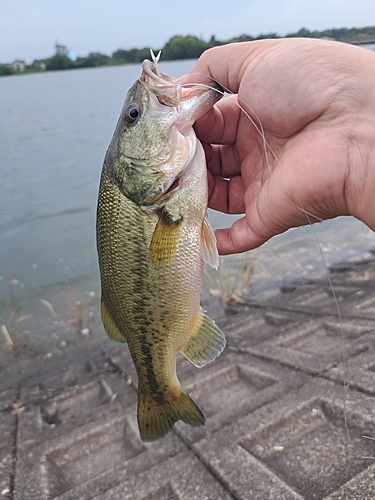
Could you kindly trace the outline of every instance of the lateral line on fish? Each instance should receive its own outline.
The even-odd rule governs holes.
[[[351,444],[359,457],[366,459],[375,458],[374,456],[363,456],[355,445],[348,425],[347,406],[348,371],[344,349],[344,334],[341,311],[336,293],[330,277],[327,263],[314,226],[315,222],[322,222],[323,220],[306,210],[303,205],[297,192],[293,189],[293,193],[298,201],[298,205],[288,198],[287,199],[292,205],[303,212],[312,231],[325,269],[326,277],[329,287],[334,299],[339,325],[341,337],[341,354],[343,366],[343,375],[344,405],[344,424],[347,435]],[[272,168],[269,161],[268,152],[270,153],[280,167],[283,169],[283,165],[267,140],[263,126],[259,117],[253,108],[237,96],[237,100],[236,104],[250,121],[262,139],[265,158],[269,172],[272,173]],[[216,81],[224,90],[225,92],[215,89],[215,91],[225,96],[224,94],[235,95],[220,82]],[[204,73],[195,73],[200,76],[206,76],[209,80],[213,80],[212,76]],[[250,112],[253,114],[258,123],[251,117]],[[361,437],[369,439],[366,435]],[[314,219],[314,224],[311,220]],[[244,109],[246,107],[249,111]]]

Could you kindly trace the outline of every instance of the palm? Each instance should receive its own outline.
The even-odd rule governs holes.
[[[196,131],[206,150],[209,174],[209,203],[212,208],[229,213],[245,213],[246,217],[236,222],[230,229],[217,231],[219,251],[223,253],[243,251],[259,245],[272,236],[292,227],[314,221],[352,213],[346,190],[353,129],[352,118],[358,107],[357,86],[351,85],[352,63],[347,64],[348,55],[362,56],[360,49],[346,48],[339,44],[295,40],[269,41],[229,46],[212,51],[210,64],[202,57],[193,71],[211,74],[218,82],[238,95],[239,107],[235,96],[221,100],[216,107],[197,122]],[[264,131],[265,142],[250,120],[249,115],[258,126],[258,118]],[[223,64],[223,58],[231,63]],[[347,75],[342,74],[346,66]]]

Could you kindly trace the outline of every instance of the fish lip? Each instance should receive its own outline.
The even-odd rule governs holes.
[[[150,61],[145,59],[142,64],[142,70],[141,80],[146,80],[148,76],[148,78],[161,85],[166,86],[164,85],[174,86],[176,85],[177,79],[169,75],[162,73],[159,69],[156,63]]]
[[[143,70],[139,82],[147,91],[154,94],[161,104],[171,107],[175,107],[179,105],[181,98],[181,90],[182,86],[180,82],[176,82],[176,79],[170,76],[160,72],[156,64],[148,60],[145,60],[142,65]]]
[[[218,101],[224,94],[224,89],[215,81],[210,81],[206,83],[201,83],[189,85],[183,85],[182,80],[183,77],[177,79],[161,72],[158,67],[157,62],[152,62],[146,59],[142,65],[142,74],[139,80],[142,85],[149,91],[153,92],[157,97],[160,103],[169,106],[177,106],[182,102],[204,93],[211,89],[217,92]]]
[[[160,86],[174,88],[172,87],[181,86],[182,88],[182,92],[187,91],[190,93],[190,91],[200,89],[204,90],[208,87],[221,93],[225,93],[223,87],[217,82],[213,80],[204,83],[190,84],[183,84],[182,81],[183,77],[175,78],[169,75],[165,74],[161,72],[156,64],[146,59],[142,64],[142,69],[143,71],[140,80],[148,86],[155,87],[150,84],[150,80],[152,80],[160,85]]]

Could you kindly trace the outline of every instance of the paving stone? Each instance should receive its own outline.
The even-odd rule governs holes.
[[[123,409],[136,404],[136,396],[134,392],[126,383],[123,377],[116,373],[109,373],[98,376],[97,380],[81,386],[77,386],[68,390],[54,398],[46,398],[45,391],[37,389],[30,394],[30,390],[22,389],[21,394],[21,403],[24,407],[20,420],[18,444],[20,447],[32,437],[34,443],[39,443],[46,439],[52,439],[58,436],[86,423],[106,416],[107,413],[117,415],[122,413]]]
[[[375,319],[375,261],[372,254],[372,259],[357,263],[345,262],[330,268],[330,282],[328,278],[318,279],[307,279],[291,281],[286,285],[282,286],[279,291],[260,303],[258,297],[253,298],[250,303],[264,306],[273,306],[277,309],[314,314],[321,314],[338,316],[338,306],[342,316]],[[333,288],[333,294],[331,284]]]
[[[135,388],[137,385],[137,374],[127,345],[117,343],[113,342],[113,344],[108,346],[105,350],[106,357],[107,357],[111,364],[123,373],[130,384],[133,384]]]
[[[245,346],[248,347],[272,338],[300,323],[307,320],[306,315],[289,311],[285,312],[281,311],[275,311],[274,308],[265,306],[261,307],[241,307],[236,315],[223,318],[218,322],[220,326],[225,332],[228,345],[239,347]]]
[[[281,334],[276,338],[251,346],[247,349],[245,339],[241,343],[241,349],[256,355],[261,355],[314,374],[318,374],[335,366],[343,359],[358,354],[375,344],[375,322],[364,320],[355,320],[342,317],[341,322],[329,316],[319,316],[292,327],[286,332]]]
[[[15,463],[14,458],[14,451],[16,431],[17,415],[17,395],[15,391],[10,390],[0,393],[0,498],[11,498],[12,478],[14,475]]]
[[[345,381],[350,387],[375,395],[375,347],[373,346],[361,354],[346,359],[333,368],[329,370],[325,373],[325,376],[333,380],[341,382]]]
[[[51,397],[57,395],[61,390],[78,385],[83,384],[91,379],[96,378],[99,374],[110,371],[109,364],[103,353],[102,349],[95,349],[84,353],[86,354],[77,358],[72,358],[68,364],[65,363],[60,366],[55,368],[53,372],[45,371],[39,374],[34,378],[29,378],[23,387],[29,387],[37,382],[40,388]]]
[[[282,288],[270,298],[263,302],[256,297],[250,302],[254,305],[262,306],[267,305],[268,307],[272,306],[275,310],[298,312],[305,314],[321,315],[319,314],[338,316],[338,309],[340,310],[340,314],[347,317],[375,319],[375,298],[374,281],[352,281],[347,282],[343,279],[343,283],[332,281],[333,291],[330,283],[325,279],[303,283],[292,283]]]
[[[328,496],[325,500],[373,500],[375,497],[375,465],[372,465],[349,481],[335,492]]]
[[[232,353],[222,358],[221,363],[213,363],[206,371],[201,373],[197,372],[194,376],[185,380],[184,385],[185,389],[203,412],[206,418],[206,425],[198,428],[194,428],[179,421],[175,426],[175,430],[183,439],[190,444],[219,429],[275,399],[283,397],[285,392],[305,383],[308,379],[307,375],[298,371],[290,369],[279,364],[263,360],[250,355],[236,353]]]
[[[39,360],[40,364],[37,368],[33,367],[28,369],[24,368],[21,361],[17,359],[17,355],[26,357],[30,354],[26,352],[20,353],[12,352],[13,366],[11,373],[6,369],[3,375],[0,379],[0,392],[6,390],[24,388],[39,384],[45,389],[51,391],[54,395],[60,390],[78,383],[83,383],[88,379],[95,377],[96,374],[108,370],[108,362],[103,353],[104,348],[108,345],[110,341],[105,339],[102,346],[96,346],[82,350],[75,353],[64,359],[49,359],[44,361]],[[22,366],[17,370],[18,363]]]
[[[194,499],[205,500],[226,500],[233,499],[233,496],[221,485],[217,481],[203,464],[190,452],[185,451],[146,471],[138,475],[132,477],[123,482],[116,487],[97,497],[96,500],[190,500]],[[75,497],[75,500],[82,500],[86,497]]]
[[[226,425],[235,419],[248,413],[274,399],[282,396],[284,392],[308,381],[307,375],[290,369],[279,364],[260,359],[250,355],[227,349],[215,362],[199,370],[182,356],[178,356],[177,363],[177,374],[184,389],[193,399],[206,416],[206,425],[198,428],[194,428],[182,422],[178,422],[174,428],[186,442],[192,443],[210,433]],[[123,348],[109,354],[111,361],[123,370],[136,386],[136,374],[133,363],[127,350]]]
[[[204,462],[232,493],[239,500],[251,498],[257,499],[282,500],[287,499],[322,500],[342,488],[350,481],[356,482],[358,488],[357,495],[366,494],[373,486],[373,459],[365,459],[360,456],[375,456],[375,442],[361,438],[375,427],[375,399],[352,390],[349,404],[345,402],[343,388],[339,385],[323,379],[315,379],[301,387],[227,426],[225,432],[221,430],[194,444],[193,448]],[[350,440],[345,427],[344,413],[350,430]]]
[[[181,452],[186,451],[186,447],[172,434],[164,439],[162,445],[158,443],[142,444],[144,448],[143,452],[127,460],[120,459],[118,463],[101,473],[93,476],[88,481],[70,489],[54,498],[54,500],[76,500],[80,499],[89,500],[102,494],[122,483],[146,471],[147,476],[149,469],[160,463],[165,461],[169,464],[175,460],[175,456],[179,456]],[[170,477],[169,473],[164,474],[155,486],[157,487],[166,483],[166,478]]]
[[[136,423],[136,394],[134,390],[119,373],[108,373],[81,387],[76,387],[40,404],[42,398],[37,396],[37,388],[33,392],[33,397],[30,397],[30,389],[21,391],[21,404],[23,404],[23,391],[27,396],[27,403],[23,406],[18,418],[17,453],[17,469],[13,500],[36,499],[52,499],[73,488],[89,482],[100,474],[106,474],[106,478],[110,476],[109,472],[119,465],[123,467],[135,457],[142,455],[142,470],[165,458],[181,451],[182,445],[173,434],[163,442],[163,448],[156,447],[152,454],[147,453],[151,445],[146,445],[140,440]],[[112,475],[113,484],[117,484]]]
[[[375,353],[375,259],[371,253],[360,260],[331,267],[330,276],[335,288],[342,317],[342,325],[338,320],[336,303],[327,281],[320,278],[289,282],[281,287],[253,297],[251,304],[232,307],[217,320],[227,335],[228,347],[215,362],[199,370],[181,355],[177,356],[177,372],[183,386],[206,414],[206,426],[195,429],[179,421],[167,437],[155,443],[144,444],[140,439],[136,420],[137,376],[127,347],[109,340],[56,366],[51,364],[20,379],[22,390],[0,394],[0,496],[14,500],[115,500],[119,499],[152,500],[250,499],[255,500],[367,500],[375,498]],[[343,379],[349,387],[343,388]]]
[[[4,412],[6,413],[12,410],[13,406],[16,402],[18,398],[18,391],[14,390],[5,390],[7,391],[0,392],[0,412]]]
[[[334,283],[358,283],[375,282],[375,257],[374,259],[375,248],[369,252],[365,252],[354,258],[349,259],[346,261],[334,263],[329,267],[329,271],[331,279]]]

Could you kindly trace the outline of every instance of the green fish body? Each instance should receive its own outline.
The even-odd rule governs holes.
[[[204,260],[217,268],[218,258],[215,238],[207,219],[207,177],[204,151],[192,128],[193,122],[220,98],[213,84],[184,90],[178,81],[160,73],[155,58],[153,63],[144,61],[142,76],[129,91],[116,129],[104,161],[100,184],[97,217],[97,242],[102,289],[101,310],[104,327],[112,339],[127,343],[138,374],[138,421],[141,438],[150,442],[165,435],[177,420],[181,420],[193,426],[204,425],[204,415],[182,388],[176,376],[176,353],[181,352],[197,367],[203,366],[217,357],[225,347],[224,335],[211,318],[205,314],[200,305]]]

